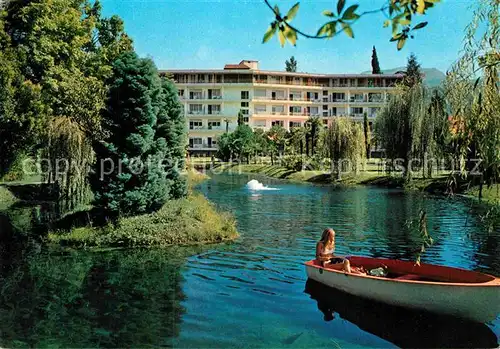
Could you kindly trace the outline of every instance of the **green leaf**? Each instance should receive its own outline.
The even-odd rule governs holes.
[[[336,32],[336,27],[337,21],[326,22],[319,30],[318,29],[317,36],[322,36],[324,35],[328,37],[332,37]]]
[[[345,19],[346,19],[352,16],[356,10],[359,6],[360,5],[357,4],[350,6],[344,13],[342,18]]]
[[[338,0],[337,5],[337,12],[340,17],[340,15],[343,9],[345,4],[345,0]]]
[[[262,43],[265,43],[270,40],[275,33],[277,28],[278,27],[276,23],[273,23],[274,25],[275,26],[271,25],[270,26],[264,35]]]
[[[278,37],[280,42],[281,47],[285,47],[284,46],[286,42],[286,38],[284,33],[281,29],[278,33]]]
[[[334,17],[334,16],[333,12],[326,10],[321,13],[324,15],[330,17]]]
[[[402,33],[399,33],[395,35],[389,40],[392,42],[397,41],[402,37]]]
[[[296,15],[299,9],[299,2],[297,2],[288,12],[286,16],[287,17],[287,21],[291,21]]]
[[[426,25],[427,27],[428,22],[420,22],[422,23],[418,23],[413,29],[413,30],[417,30],[425,27]]]
[[[400,38],[398,41],[397,45],[397,49],[400,50],[404,47],[406,40],[406,38]]]
[[[344,15],[343,19],[346,20],[355,20],[361,17],[359,16],[361,15],[359,15],[355,13],[351,13],[351,14]]]
[[[424,14],[426,6],[425,5],[425,0],[417,0],[417,13],[422,14]]]
[[[352,29],[349,24],[345,23],[342,23],[342,25],[343,29],[346,34],[347,35],[352,38],[354,38],[354,35]]]
[[[384,28],[389,26],[391,22],[390,20],[386,20],[386,22],[385,20],[383,26]]]
[[[296,31],[287,26],[286,30],[285,31],[285,36],[292,45],[296,46],[297,35]]]
[[[277,17],[280,16],[280,12],[278,7],[276,4],[274,7],[274,12]]]
[[[407,19],[401,19],[400,21],[399,19],[399,24],[402,25],[407,25],[411,24],[411,21]]]

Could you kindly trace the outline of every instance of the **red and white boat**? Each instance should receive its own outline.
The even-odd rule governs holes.
[[[353,256],[349,258],[351,266],[362,267],[366,270],[387,266],[388,276],[381,277],[348,273],[321,266],[315,259],[305,263],[308,277],[330,287],[338,289],[350,294],[394,305],[410,308],[421,309],[436,313],[440,313],[459,317],[483,323],[494,320],[500,312],[500,278],[487,274],[456,268],[421,263],[417,266],[414,262],[395,260]]]

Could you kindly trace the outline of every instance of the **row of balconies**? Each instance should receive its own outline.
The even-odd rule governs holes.
[[[254,96],[252,100],[255,101],[272,101],[295,102],[310,102],[322,104],[323,103],[384,103],[387,99],[383,97],[365,97],[361,99],[353,97],[341,99],[337,98],[327,97],[318,98],[298,97],[289,98],[283,97],[257,96]],[[199,102],[205,100],[221,100],[225,99],[221,96],[212,96],[212,98],[200,98],[196,97],[192,98],[188,98],[184,96],[180,96],[180,100],[185,101],[194,101]],[[240,99],[234,99],[234,101],[240,101]]]
[[[189,110],[188,109],[187,114],[192,115],[222,115],[222,112],[220,111],[210,111],[206,112],[203,108],[203,110]]]
[[[194,80],[186,81],[184,80],[176,81],[176,83],[181,84],[208,84],[212,85],[235,84],[255,84],[278,85],[321,87],[326,88],[332,87],[337,88],[386,88],[395,86],[395,82],[385,83],[353,83],[355,84],[347,83],[329,83],[307,82],[290,81],[272,80],[268,80],[254,79],[252,82],[251,80],[245,81],[235,81],[237,80],[226,81],[210,82],[206,80]]]
[[[225,127],[220,126],[220,127],[201,126],[195,126],[197,127],[189,127],[189,130],[192,131],[225,131]]]
[[[201,143],[203,144],[190,144],[189,147],[191,149],[217,149],[217,145],[215,144]]]

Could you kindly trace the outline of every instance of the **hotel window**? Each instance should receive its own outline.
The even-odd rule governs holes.
[[[272,121],[271,126],[279,126],[283,127],[284,123],[282,120],[274,120],[276,121]]]
[[[279,105],[277,106],[272,106],[272,114],[284,114],[284,110],[285,110],[283,105]]]
[[[359,102],[363,101],[364,97],[363,94],[355,93],[357,94],[351,94],[351,102],[354,101]]]
[[[326,90],[323,91],[323,96],[327,96],[328,95],[328,91]]]
[[[348,79],[346,78],[340,78],[339,81],[339,86],[342,87],[347,87],[348,85]]]
[[[178,93],[179,98],[182,98],[180,99],[184,98],[184,89],[180,89],[179,88]]]
[[[201,114],[203,110],[203,108],[202,104],[190,104],[189,107],[189,113],[192,114]]]
[[[301,114],[302,112],[302,110],[300,106],[291,106],[289,110],[291,112],[289,113],[296,114]]]
[[[301,100],[302,98],[302,93],[299,91],[290,91],[289,98],[291,100]]]
[[[301,127],[301,125],[302,127],[301,122],[290,121],[289,123],[289,127],[291,128],[296,127]]]
[[[247,109],[242,109],[241,111],[243,115],[248,115],[249,114],[249,110]]]
[[[208,124],[208,129],[210,130],[214,128],[220,128],[221,126],[221,122],[219,121],[209,121]]]
[[[190,94],[190,99],[202,99],[203,95],[201,90],[199,91],[191,91]]]
[[[254,108],[254,113],[257,114],[265,114],[266,112],[266,105],[255,105]]]
[[[208,105],[208,113],[209,115],[213,115],[220,114],[221,112],[221,105]]]
[[[241,91],[241,99],[249,99],[249,91]]]
[[[249,121],[249,117],[247,116],[245,117],[243,117],[243,121],[246,123],[250,122]]]
[[[363,108],[361,107],[352,107],[351,110],[352,110],[352,114],[359,115],[359,114],[363,114]]]
[[[253,123],[254,127],[266,127],[266,121],[264,120],[255,120]]]
[[[189,146],[192,147],[200,147],[202,144],[202,138],[189,138]]]
[[[249,102],[241,102],[241,107],[248,108],[249,106]]]
[[[334,93],[332,94],[333,102],[341,102],[345,101],[345,93]]]
[[[315,116],[315,115],[319,115],[319,108],[317,107],[312,107],[309,109],[310,115]]]
[[[200,129],[204,126],[203,125],[202,121],[190,121],[189,124],[189,129],[192,130]]]
[[[322,107],[323,110],[328,110],[328,105],[323,105],[323,109]]]

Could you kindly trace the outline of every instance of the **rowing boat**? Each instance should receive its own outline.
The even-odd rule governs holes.
[[[323,284],[340,290],[353,295],[389,304],[455,316],[483,323],[494,320],[500,312],[500,278],[488,274],[450,267],[422,263],[418,265],[413,262],[407,261],[353,256],[349,258],[351,266],[362,267],[366,270],[386,267],[388,274],[384,277],[348,273],[321,266],[315,259],[305,263],[308,277]]]

